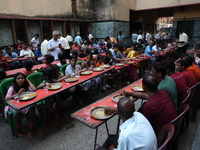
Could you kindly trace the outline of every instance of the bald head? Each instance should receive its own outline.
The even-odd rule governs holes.
[[[120,98],[120,99],[118,103],[118,107],[117,105],[118,109],[118,113],[123,120],[124,121],[132,117],[134,112],[135,112],[135,107],[134,102],[127,97],[124,97]]]
[[[151,74],[144,74],[143,77],[143,82],[142,80],[143,87],[147,89],[148,91],[153,92],[157,91],[158,83],[158,81],[155,75]]]

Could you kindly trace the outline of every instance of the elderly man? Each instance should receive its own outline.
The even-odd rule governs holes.
[[[61,50],[65,49],[62,47],[64,47],[61,40],[58,38],[59,32],[57,31],[53,31],[52,36],[53,34],[53,37],[50,41],[49,39],[48,45],[48,49],[51,53],[51,54],[54,58],[54,60],[58,60],[58,54],[62,52]]]
[[[58,37],[62,42],[62,43],[64,47],[63,46],[64,49],[63,50],[64,58],[67,59],[65,58],[69,59],[70,57],[70,48],[69,43],[66,38],[62,37],[60,33],[58,36]]]
[[[49,37],[46,33],[44,36],[44,40],[41,44],[41,50],[42,56],[43,56],[50,53],[50,51],[48,49],[48,43]]]
[[[184,33],[182,29],[179,29],[179,39],[177,40],[178,44],[178,55],[179,57],[181,53],[186,53],[187,46],[188,42],[188,37],[186,33]]]
[[[133,101],[126,97],[119,99],[119,101],[117,107],[119,116],[120,116],[123,122],[123,123],[120,127],[121,132],[120,132],[119,136],[117,135],[112,135],[108,137],[108,138],[101,148],[96,149],[98,150],[133,150],[137,149],[148,150],[156,150],[157,148],[157,140],[154,132],[152,128],[152,127],[148,121],[141,113],[137,112],[135,112],[135,108],[134,103]],[[116,110],[113,108],[109,107],[105,109],[105,113],[109,113]]]
[[[31,40],[30,44],[33,48],[35,50],[36,49],[38,44],[39,44],[39,38],[38,40],[39,34],[35,34],[33,38]]]

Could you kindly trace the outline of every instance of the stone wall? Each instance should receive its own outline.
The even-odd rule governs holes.
[[[199,42],[200,40],[200,20],[195,20],[194,24],[193,37],[193,45],[197,42]]]
[[[62,33],[62,22],[58,21],[55,21],[53,24],[53,30],[57,30],[61,35]]]
[[[5,46],[13,44],[13,41],[11,27],[10,20],[0,20],[0,36],[1,34],[0,42],[0,46]]]
[[[41,43],[41,37],[40,32],[39,21],[27,21],[28,35],[28,41],[30,42],[32,38],[33,38],[35,34],[39,34],[39,40]]]

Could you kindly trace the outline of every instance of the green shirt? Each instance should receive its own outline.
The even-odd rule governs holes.
[[[158,90],[163,90],[168,93],[168,94],[174,105],[177,110],[177,94],[176,85],[174,81],[171,77],[167,76],[165,76],[165,79],[160,82],[158,86]]]

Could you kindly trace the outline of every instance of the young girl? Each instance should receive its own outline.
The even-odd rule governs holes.
[[[23,92],[28,91],[35,91],[36,89],[34,85],[28,80],[26,78],[24,74],[22,73],[16,73],[13,79],[13,84],[8,90],[5,99],[6,100],[14,99],[15,96],[18,96],[22,94]],[[17,130],[17,136],[23,136],[21,121],[22,117],[22,114],[28,114],[29,122],[28,127],[29,125],[29,129],[27,133],[29,139],[33,138],[34,136],[33,128],[34,122],[35,113],[35,109],[34,105],[32,105],[20,110],[15,110],[14,108],[10,107],[10,111],[13,113],[16,124]]]
[[[54,57],[52,55],[48,54],[46,54],[45,56],[44,54],[43,63],[45,64],[43,68],[45,68],[50,67],[52,62],[54,61]]]
[[[104,57],[102,55],[98,55],[97,58],[97,62],[95,66],[96,67],[100,67],[98,66],[104,65]]]
[[[92,60],[92,56],[90,53],[88,56],[87,54],[86,61],[82,62],[81,67],[82,69],[86,68],[84,69],[91,70],[94,66],[94,62]]]

